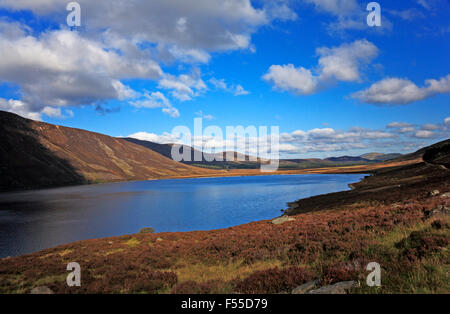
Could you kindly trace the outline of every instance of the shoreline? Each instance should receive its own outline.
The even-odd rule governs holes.
[[[281,217],[287,215],[287,211],[282,211],[280,215],[265,219],[259,219],[234,225],[220,228],[204,229],[198,229],[186,231],[168,231],[154,232],[153,235],[163,234],[178,233],[217,232],[224,231],[231,228],[236,228],[254,223],[268,222]],[[49,250],[79,242],[85,241],[96,240],[101,241],[119,237],[130,236],[141,233],[139,231],[131,233],[117,234],[111,236],[82,239],[65,243],[58,244],[58,245],[40,249],[39,250],[17,255],[2,257],[0,259],[16,258],[28,255],[36,254],[42,251]],[[193,178],[159,179],[152,180],[136,181],[115,182],[99,183],[99,185],[135,182],[160,181],[161,180],[173,180],[192,179],[225,178],[223,177],[197,177]],[[271,174],[274,176],[278,176],[285,175],[283,176],[308,175],[353,175],[364,174],[362,173],[335,173],[329,174],[325,173],[311,174],[310,173],[298,174]],[[366,177],[361,177],[359,181],[347,184],[347,189],[326,193],[309,196],[310,197],[319,197],[327,194],[345,192],[351,190],[350,185],[360,183]],[[18,194],[37,191],[44,191],[48,189],[41,190],[33,190],[17,191],[5,194]],[[79,185],[75,186],[68,186],[52,188],[50,189],[61,189],[71,187],[83,187],[88,185]],[[249,176],[240,175],[242,176],[231,176],[231,178],[244,178]],[[296,201],[285,201],[286,206],[290,203]],[[2,194],[6,193],[0,193],[0,201]]]

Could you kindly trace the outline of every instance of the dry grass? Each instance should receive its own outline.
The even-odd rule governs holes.
[[[182,261],[181,264],[174,267],[174,271],[178,277],[178,282],[195,281],[201,283],[205,283],[212,280],[220,280],[226,282],[234,280],[237,278],[240,279],[244,278],[256,271],[266,270],[271,268],[282,267],[281,261],[277,260],[273,260],[271,261],[263,261],[257,262],[251,265],[247,264],[242,261],[226,263],[222,263],[215,265],[210,265],[195,263],[190,263],[187,261]]]

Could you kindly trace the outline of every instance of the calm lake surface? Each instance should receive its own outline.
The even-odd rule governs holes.
[[[0,194],[0,257],[16,256],[80,240],[138,233],[141,228],[153,227],[156,232],[206,230],[230,227],[259,220],[270,219],[281,215],[280,210],[286,208],[286,203],[310,196],[345,190],[349,189],[347,185],[358,181],[365,176],[361,174],[351,175],[295,175],[167,180],[120,183],[71,187],[42,190]]]

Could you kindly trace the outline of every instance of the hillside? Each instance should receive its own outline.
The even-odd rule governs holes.
[[[361,155],[360,157],[364,159],[375,161],[385,161],[401,157],[403,155],[401,154],[395,153],[387,154],[372,152],[373,153],[369,153]]]
[[[53,125],[46,123],[28,120],[11,113],[0,111],[0,130],[1,134],[0,143],[0,190],[10,190],[28,188],[37,188],[96,182],[105,182],[135,180],[144,180],[199,175],[207,175],[213,173],[209,170],[193,167],[176,162],[140,145],[133,144],[125,140],[83,130]]]
[[[426,191],[430,191],[434,187],[442,191],[442,185],[446,186],[445,190],[449,189],[450,175],[450,170],[446,169],[445,165],[448,161],[450,157],[450,140],[446,140],[393,160],[385,163],[386,167],[382,167],[368,171],[373,176],[369,176],[360,182],[351,185],[354,190],[342,193],[334,193],[310,198],[290,203],[290,208],[286,211],[292,215],[309,212],[327,206],[331,209],[335,206],[341,206],[346,203],[354,203],[361,199],[367,199],[376,200],[380,202],[388,201],[391,196],[391,201],[403,199],[409,194],[415,194],[422,195]],[[388,166],[406,160],[417,160],[413,163],[399,166]]]
[[[147,234],[143,233],[110,238],[82,241],[15,258],[0,259],[0,293],[28,293],[35,287],[44,285],[58,293],[289,293],[297,286],[315,281],[310,289],[350,280],[355,282],[349,293],[450,293],[448,275],[450,268],[450,221],[448,215],[450,203],[450,172],[436,160],[436,164],[418,160],[412,164],[375,170],[375,174],[354,185],[354,190],[313,197],[292,203],[289,215],[280,219],[261,221],[225,229],[208,231]],[[83,269],[83,286],[69,288],[66,283],[66,264],[76,260]],[[370,287],[366,286],[366,264],[375,261],[382,266],[382,287]],[[447,161],[449,144],[447,140],[432,148],[423,149],[418,155],[431,154]]]

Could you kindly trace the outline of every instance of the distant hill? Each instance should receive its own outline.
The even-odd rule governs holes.
[[[382,162],[402,156],[401,154],[391,154],[371,153],[365,155],[352,157],[352,156],[331,157],[324,159],[313,158],[311,159],[284,159],[280,160],[280,169],[303,169],[329,167],[334,167],[369,164],[378,162]],[[267,162],[267,160],[262,160],[252,161],[250,156],[235,152],[231,152],[234,156],[234,160],[230,161],[226,160],[226,152],[214,154],[217,156],[222,156],[223,161],[210,161],[214,155],[206,153],[201,161],[194,161],[194,155],[195,149],[191,148],[191,161],[182,161],[183,163],[200,167],[216,169],[256,169],[260,167],[261,163]],[[160,144],[132,138],[124,138],[125,140],[151,149],[161,154],[166,157],[171,158],[172,144]],[[186,149],[191,147],[183,145],[180,150],[181,154],[185,148]]]
[[[11,190],[27,188],[37,188],[95,182],[107,182],[131,180],[143,180],[209,174],[210,170],[194,167],[173,161],[152,150],[125,140],[83,130],[65,127],[29,120],[8,112],[0,111],[0,190]]]
[[[377,153],[373,152],[375,153],[370,153],[362,155],[360,157],[367,160],[376,161],[385,161],[401,157],[403,155],[401,154],[396,153],[388,154]]]
[[[201,155],[202,159],[198,161],[195,160],[195,153],[202,153],[197,150],[188,146],[184,145],[180,147],[180,154],[182,154],[186,148],[191,150],[191,157],[189,162],[184,160],[181,162],[188,165],[199,166],[197,167],[216,169],[256,169],[260,167],[260,160],[256,161],[250,161],[250,156],[234,152],[229,153],[234,156],[232,161],[227,161],[226,152],[214,154],[204,153]],[[141,140],[133,138],[124,138],[124,140],[140,145],[153,150],[168,158],[172,159],[172,155],[171,155],[173,144],[160,144],[148,141]],[[223,161],[217,161],[220,157]]]
[[[357,156],[359,157],[346,156],[342,156],[340,157],[334,157],[326,158],[325,160],[331,161],[334,162],[366,162],[368,163],[375,160],[370,160]]]

